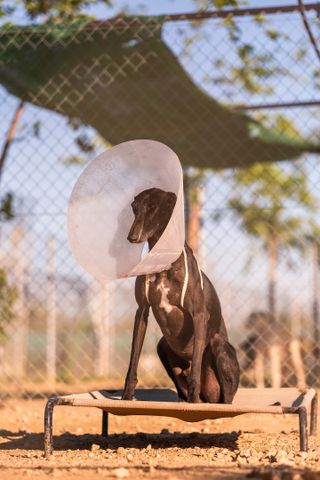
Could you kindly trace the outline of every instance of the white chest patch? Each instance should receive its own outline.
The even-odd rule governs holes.
[[[157,291],[158,289],[161,293],[161,300],[159,306],[164,309],[166,313],[170,313],[172,311],[173,307],[169,302],[168,297],[168,293],[170,292],[170,288],[169,287],[165,287],[164,283],[161,280],[161,282],[157,287]]]

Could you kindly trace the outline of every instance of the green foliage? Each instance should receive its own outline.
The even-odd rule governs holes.
[[[221,8],[228,7],[232,7],[234,8],[242,6],[246,4],[248,2],[236,0],[195,0],[195,2],[198,8],[202,10],[206,10],[210,8],[223,9]]]
[[[68,368],[67,368],[63,366],[58,370],[57,375],[57,381],[65,384],[69,385],[75,382],[75,379]]]
[[[18,292],[16,288],[9,285],[8,282],[6,272],[2,269],[0,269],[0,341],[3,341],[5,334],[5,329],[6,325],[10,322],[14,315],[13,308],[15,302],[18,296]]]
[[[10,1],[0,0],[0,16],[4,17],[13,14],[18,9],[22,7],[26,14],[32,21],[40,17],[46,17],[47,20],[59,19],[66,20],[71,20],[83,15],[83,9],[97,4],[109,6],[111,5],[111,0],[15,0],[15,2]]]
[[[229,201],[229,205],[239,217],[242,229],[251,236],[261,240],[265,248],[271,240],[275,240],[279,249],[292,247],[303,253],[305,235],[307,224],[305,217],[305,212],[312,212],[315,207],[315,200],[309,190],[307,176],[302,170],[292,168],[289,173],[276,164],[262,164],[258,163],[249,168],[237,170],[234,174],[232,180],[235,193]],[[299,215],[301,208],[304,213]]]
[[[290,120],[283,115],[279,114],[275,116],[272,126],[280,135],[284,135],[293,139],[298,140],[302,140],[303,138],[301,134],[297,129],[291,120]]]
[[[320,225],[316,222],[314,218],[311,218],[308,223],[308,226],[305,238],[308,243],[312,243],[317,245],[319,249],[320,247]]]
[[[274,63],[274,56],[270,53],[258,53],[253,45],[247,43],[243,43],[238,46],[236,50],[239,61],[236,64],[227,60],[215,59],[215,66],[220,69],[220,74],[216,75],[213,80],[215,84],[223,84],[233,86],[238,85],[246,91],[255,94],[260,93],[269,94],[273,92],[272,86],[265,86],[264,81],[269,78],[277,74],[286,74],[285,69],[277,67]]]
[[[8,191],[0,201],[0,220],[11,220],[14,218],[14,214],[13,203],[14,197],[12,193]]]
[[[234,94],[234,87],[240,87],[245,93],[258,94],[270,94],[274,92],[274,86],[270,81],[275,75],[288,76],[294,75],[289,70],[279,66],[276,61],[278,57],[278,47],[285,42],[291,42],[292,54],[298,61],[303,62],[307,49],[308,43],[300,44],[295,46],[288,35],[282,32],[281,27],[274,26],[268,16],[261,14],[252,17],[252,22],[260,29],[257,41],[253,40],[249,43],[246,38],[247,23],[243,23],[231,14],[220,22],[220,26],[226,28],[226,35],[231,43],[230,50],[236,54],[236,60],[232,55],[228,58],[217,56],[213,63],[216,68],[214,75],[208,80],[218,84],[230,86],[230,95]],[[193,0],[198,10],[242,8],[248,5],[248,1],[232,0]],[[199,39],[202,26],[205,27],[205,22],[196,22],[197,38]],[[269,53],[265,54],[264,44],[268,44]],[[202,34],[206,34],[204,28]]]
[[[10,0],[4,1],[6,0],[0,0],[0,18],[3,17],[5,17],[11,15],[14,11],[16,7],[16,5],[12,5],[12,1],[11,3]]]
[[[86,125],[83,124],[80,119],[72,117],[68,118],[68,125],[75,131],[79,132],[74,140],[79,152],[79,154],[72,155],[62,158],[61,162],[66,165],[82,165],[84,164],[98,154],[99,151],[109,148],[111,144],[103,139],[101,136],[97,135],[92,138],[86,133],[85,129]]]

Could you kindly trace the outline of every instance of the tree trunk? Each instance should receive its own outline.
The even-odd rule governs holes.
[[[303,362],[301,351],[301,315],[300,308],[297,308],[295,304],[295,298],[291,302],[290,320],[291,340],[290,338],[289,351],[290,351],[293,368],[294,368],[297,381],[298,388],[306,388],[306,377]]]
[[[55,383],[56,377],[56,312],[57,308],[56,303],[57,303],[56,294],[56,240],[54,237],[50,237],[48,243],[48,262],[47,273],[48,277],[47,306],[47,341],[46,346],[47,360],[46,364],[47,380],[51,385]]]
[[[28,319],[27,310],[26,288],[27,280],[26,278],[28,266],[28,260],[26,251],[23,251],[23,247],[25,234],[25,228],[21,222],[14,230],[11,237],[12,247],[13,245],[14,266],[13,270],[14,278],[14,283],[18,290],[18,297],[15,306],[15,318],[11,325],[14,362],[12,366],[13,368],[13,373],[16,379],[22,379],[25,375],[26,370],[27,352]]]
[[[296,376],[297,380],[297,387],[302,389],[306,387],[306,381],[304,367],[301,354],[301,347],[300,340],[297,338],[293,338],[290,342],[289,348],[290,350],[292,361]]]
[[[256,387],[259,388],[264,388],[265,384],[264,381],[265,377],[264,364],[264,356],[262,352],[258,351],[257,350],[254,362],[254,367],[255,377]]]
[[[199,181],[192,182],[191,177],[185,170],[184,177],[186,223],[186,238],[187,242],[192,249],[194,254],[198,256],[201,264],[204,256],[201,250],[202,213],[203,199],[203,184]]]
[[[281,386],[282,380],[281,357],[282,357],[281,350],[282,350],[280,344],[276,341],[272,343],[269,349],[270,366],[271,372],[271,384],[273,388],[280,388]]]
[[[187,169],[183,169],[183,176],[184,196],[184,201],[185,219],[185,223],[186,239],[188,242],[188,237],[187,239],[189,226],[190,210],[189,192],[190,188],[190,177]]]
[[[273,235],[267,239],[268,269],[268,309],[271,315],[274,329],[274,336],[270,338],[272,343],[269,348],[271,375],[271,383],[273,388],[280,388],[282,381],[282,373],[281,364],[282,350],[278,336],[276,325],[277,321],[276,302],[277,265],[278,257],[278,239]]]
[[[200,238],[201,222],[201,206],[198,199],[198,188],[193,190],[196,197],[197,198],[193,199],[190,205],[190,215],[188,224],[187,237],[187,241],[189,245],[192,249],[196,256],[199,252]]]
[[[114,360],[113,350],[114,348],[114,343],[113,326],[111,325],[110,304],[110,284],[102,284],[94,280],[91,288],[91,299],[89,307],[97,343],[96,366],[96,374],[103,377],[110,376],[111,372],[111,365]]]
[[[312,245],[312,291],[313,289],[312,297],[313,295],[312,308],[313,326],[314,346],[313,350],[314,358],[313,377],[312,383],[318,383],[320,374],[320,344],[319,346],[320,338],[320,322],[319,299],[319,281],[320,251],[319,243],[315,240]]]
[[[278,241],[275,236],[271,236],[267,241],[268,268],[268,310],[272,315],[275,320],[276,317],[276,292],[277,272],[278,250]]]
[[[0,181],[4,169],[4,165],[9,151],[9,149],[14,137],[18,123],[24,108],[24,102],[21,100],[18,105],[13,116],[9,129],[0,157]]]

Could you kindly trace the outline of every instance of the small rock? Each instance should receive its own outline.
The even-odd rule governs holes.
[[[201,456],[202,454],[203,453],[199,450],[197,451],[196,449],[193,453],[193,455],[197,456]],[[219,454],[217,455],[221,455],[223,458],[223,455]]]
[[[127,469],[123,468],[118,468],[113,471],[113,472],[117,479],[118,478],[125,478],[129,477],[129,471]]]
[[[252,456],[248,458],[247,457],[247,462],[250,464],[254,464],[259,463],[259,459],[260,460],[258,456]]]
[[[276,449],[270,449],[268,452],[269,457],[274,456],[276,456],[278,452]]]
[[[127,460],[131,462],[132,461],[134,460],[134,456],[130,453],[128,453],[127,456]]]
[[[307,458],[308,454],[307,452],[301,451],[300,451],[298,455],[303,458]]]
[[[302,478],[300,474],[298,473],[294,473],[292,477],[292,480],[302,480]]]
[[[292,466],[294,463],[294,461],[289,459],[289,458],[285,456],[281,457],[282,456],[278,457],[277,457],[276,461],[278,461],[276,462],[283,465]]]
[[[243,450],[239,453],[239,457],[243,458],[247,458],[250,457],[251,453],[251,451],[249,450]]]
[[[283,450],[278,450],[277,455],[282,457],[286,457],[287,455],[287,451]]]
[[[91,447],[91,451],[94,452],[98,451],[100,449],[100,445],[96,444],[92,444]]]
[[[118,447],[117,450],[117,454],[124,454],[125,452],[125,448],[123,447]]]
[[[146,447],[146,450],[151,450],[152,449],[152,445],[151,444],[147,444],[149,445]]]

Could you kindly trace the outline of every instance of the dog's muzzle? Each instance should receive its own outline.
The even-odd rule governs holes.
[[[133,234],[129,234],[127,238],[130,243],[139,243],[139,239],[137,235]]]

